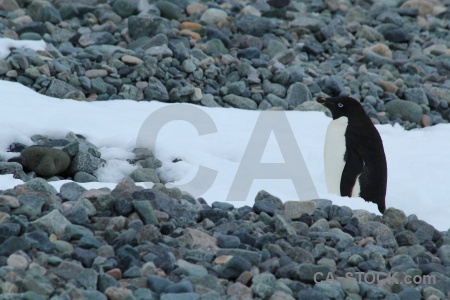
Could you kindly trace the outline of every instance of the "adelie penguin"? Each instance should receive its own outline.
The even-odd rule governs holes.
[[[359,102],[351,97],[337,97],[333,98],[320,98],[316,100],[331,111],[333,119],[330,123],[327,130],[324,151],[324,162],[325,174],[328,191],[342,196],[355,197],[360,197],[367,201],[377,204],[380,212],[384,213],[386,208],[385,203],[387,180],[387,165],[382,140],[379,133]]]

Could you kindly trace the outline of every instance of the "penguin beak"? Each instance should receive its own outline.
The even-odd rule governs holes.
[[[326,106],[327,100],[328,99],[324,98],[320,97],[321,98],[317,98],[316,101],[321,104],[325,106]]]

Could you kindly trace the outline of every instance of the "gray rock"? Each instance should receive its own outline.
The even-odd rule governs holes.
[[[231,235],[225,235],[221,234],[217,236],[217,246],[221,248],[237,248],[241,243],[239,237]]]
[[[267,97],[268,102],[274,107],[281,107],[286,110],[288,109],[288,103],[283,99],[277,96],[272,94],[268,94]]]
[[[79,43],[82,47],[86,47],[94,45],[111,45],[115,44],[116,40],[115,38],[111,33],[107,32],[92,32],[90,33],[82,34],[78,41]]]
[[[86,99],[84,93],[71,85],[60,80],[55,78],[51,81],[50,85],[45,93],[45,95],[62,99],[67,99],[67,98],[80,100],[84,100]],[[68,96],[71,95],[70,97]]]
[[[169,94],[165,86],[161,82],[161,81],[154,77],[150,77],[148,83],[149,83],[148,87],[144,89],[144,93],[145,97],[151,100],[168,101],[169,99]]]
[[[187,59],[183,61],[182,65],[184,70],[188,73],[192,73],[196,70],[196,66],[192,60],[191,59]]]
[[[236,257],[240,257],[244,259],[249,262],[250,262],[251,265],[259,265],[261,262],[262,256],[260,253],[251,251],[250,250],[236,249],[221,249],[217,250],[216,256],[226,255],[230,255]]]
[[[275,208],[278,209],[282,210],[284,207],[284,205],[282,201],[278,197],[274,196],[267,192],[263,190],[260,190],[255,197],[255,202],[264,200],[272,203],[273,205],[274,203]]]
[[[275,291],[274,285],[270,285],[261,283],[253,283],[251,287],[252,289],[253,294],[261,299],[269,299]]]
[[[284,216],[277,214],[274,216],[275,226],[275,232],[280,235],[287,236],[297,235],[297,233],[295,229],[288,221]]]
[[[325,76],[319,83],[324,92],[330,95],[335,96],[340,95],[345,89],[343,82],[341,78],[335,75],[331,75],[333,76]]]
[[[358,38],[366,39],[367,41],[372,42],[376,42],[384,40],[384,38],[382,34],[380,33],[375,29],[366,25],[362,25],[358,30],[355,35]]]
[[[401,300],[418,300],[422,299],[421,296],[420,292],[415,289],[416,288],[410,287],[404,287],[402,291],[398,294]]]
[[[68,170],[70,174],[74,174],[78,172],[84,172],[88,173],[92,175],[100,166],[104,164],[104,160],[100,158],[96,157],[89,153],[83,152],[78,152],[72,160]]]
[[[267,54],[272,58],[274,58],[276,55],[285,51],[288,49],[282,42],[275,40],[270,40],[267,45],[266,50]]]
[[[450,262],[450,245],[443,245],[438,249],[437,254],[440,259],[441,259],[442,263],[446,264]]]
[[[216,8],[210,8],[203,12],[203,13],[200,19],[200,20],[208,25],[212,25],[221,27],[225,25],[229,22],[227,13],[224,10]]]
[[[207,107],[220,107],[220,106],[214,99],[213,95],[209,94],[204,94],[202,99],[200,101],[201,104]]]
[[[161,211],[167,213],[170,217],[178,219],[184,218],[190,220],[193,218],[194,212],[186,209],[186,207],[178,203],[177,201],[163,193],[155,189],[145,190],[137,191],[133,193],[133,198],[137,200],[146,200],[151,202],[153,209]]]
[[[402,231],[395,235],[395,238],[399,246],[405,246],[418,245],[419,243],[418,239],[417,238],[413,232],[409,230],[404,230],[406,231]]]
[[[207,276],[208,272],[206,268],[200,265],[193,264],[181,259],[180,258],[177,262],[178,267],[182,270],[189,276],[194,276],[198,277]],[[173,292],[173,285],[169,287]],[[191,287],[192,289],[192,284]]]
[[[34,0],[28,7],[28,13],[32,19],[36,22],[49,22],[53,24],[57,24],[62,21],[61,16],[57,9],[51,4],[51,2],[39,0]]]
[[[69,201],[75,201],[79,199],[79,198],[86,190],[85,188],[73,182],[67,182],[62,185],[60,189],[60,196],[65,199]]]
[[[237,82],[232,82],[228,84],[227,83],[228,92],[231,94],[238,95],[238,96],[242,95],[245,91],[246,90],[246,86],[245,82],[241,81],[235,81]]]
[[[344,299],[345,297],[345,293],[341,287],[339,283],[327,282],[318,282],[314,287],[314,289],[320,292],[321,292],[327,296],[331,299]]]
[[[332,116],[331,113],[328,108],[315,101],[306,101],[302,103],[294,108],[294,110],[303,111],[313,111],[324,112],[326,116],[330,117]]]
[[[260,37],[267,33],[270,33],[274,27],[274,25],[269,18],[259,17],[252,15],[246,15],[237,22],[236,26],[239,31],[245,34]]]
[[[7,72],[11,70],[11,68],[9,64],[6,60],[2,59],[0,59],[0,75],[5,75]]]
[[[285,99],[291,107],[292,106],[297,106],[307,101],[311,101],[312,99],[311,93],[306,85],[302,83],[298,82],[294,83],[289,87],[287,91],[287,95]]]
[[[328,274],[328,273],[332,273],[332,270],[328,267],[321,265],[317,265],[309,263],[303,263],[298,265],[292,270],[292,272],[293,278],[307,283],[314,283],[314,280],[325,280],[325,279]]]
[[[405,96],[406,100],[414,102],[420,105],[424,104],[426,105],[430,104],[429,103],[425,90],[421,88],[407,88],[409,89],[405,89]]]
[[[395,251],[398,247],[397,241],[396,240],[392,234],[384,234],[376,237],[376,239],[377,245],[386,249],[391,249]]]
[[[21,156],[25,158],[26,162],[28,168],[33,171],[37,174],[42,176],[49,177],[63,173],[68,167],[70,163],[70,158],[64,151],[52,148],[47,147],[33,146],[34,147],[29,147],[21,152]]]
[[[322,218],[322,219],[317,220],[315,223],[310,226],[310,230],[312,231],[316,231],[320,232],[327,231],[329,228],[329,224],[327,220]]]
[[[162,295],[161,294],[160,300],[176,300],[180,299],[187,300],[196,300],[200,299],[200,295],[192,292],[193,293],[166,293]]]
[[[407,225],[405,229],[411,230],[415,235],[419,241],[420,245],[426,241],[432,240],[435,230],[433,226],[429,224],[424,221],[415,219],[416,220],[410,220]]]
[[[258,214],[265,213],[270,216],[273,216],[275,213],[277,209],[276,205],[272,202],[267,200],[262,200],[258,201],[255,201],[254,205],[253,206],[253,211]]]
[[[16,210],[19,210],[24,207],[29,207],[31,211],[33,217],[41,213],[42,208],[45,203],[45,200],[41,197],[33,195],[20,195],[16,197],[20,204],[20,205],[21,206],[13,212],[18,213],[18,211]]]
[[[234,279],[238,277],[242,272],[246,271],[250,271],[252,265],[249,261],[242,257],[238,256],[233,256],[223,267],[219,272],[218,275],[220,278],[229,279]]]
[[[280,84],[274,83],[269,82],[271,81],[265,80],[264,79],[263,86],[264,92],[267,94],[273,94],[279,97],[285,97],[286,93],[286,88]]]
[[[115,278],[108,274],[104,273],[100,273],[98,277],[98,284],[97,286],[98,290],[104,293],[109,287],[120,287],[120,284]]]
[[[331,41],[336,43],[341,47],[346,47],[352,45],[354,41],[354,36],[348,32],[344,25],[342,23],[339,19],[333,19],[328,25],[321,28],[321,32],[325,38]]]
[[[255,110],[257,109],[257,105],[252,99],[235,95],[230,94],[223,97],[223,101],[236,108]]]
[[[167,35],[171,35],[172,29],[169,20],[156,16],[144,14],[145,15],[133,16],[128,17],[128,30],[131,38],[136,39],[143,36],[154,36],[159,33],[162,33]]]
[[[30,178],[23,170],[23,168],[21,164],[17,162],[0,162],[0,174],[4,175],[5,174],[12,174],[14,178],[19,179],[23,180],[21,181],[26,181],[30,180]]]
[[[412,123],[420,124],[421,119],[422,115],[422,107],[416,103],[403,100],[393,100],[385,104],[386,111],[392,116],[399,115],[401,116],[402,120],[406,120]]]
[[[79,225],[85,224],[89,219],[88,215],[85,209],[81,207],[77,206],[79,207],[74,207],[64,212],[64,215],[71,223],[76,224],[81,224]]]
[[[64,232],[66,228],[70,223],[58,210],[54,210],[42,217],[32,222],[31,223],[38,227],[42,229],[49,234],[56,234],[57,236],[61,236]]]
[[[375,237],[381,235],[392,235],[392,231],[385,225],[379,222],[371,221],[369,221],[365,223],[360,225],[360,228],[362,236],[367,237],[365,236],[370,236]]]
[[[81,171],[74,174],[73,179],[76,182],[82,183],[91,182],[98,182],[98,178],[93,175],[86,172]]]
[[[53,288],[51,284],[50,280],[41,274],[39,274],[36,272],[30,272],[25,275],[25,276],[22,281],[22,285],[25,290],[27,291],[34,292],[39,295],[41,295],[45,297],[49,297],[53,291]]]
[[[57,193],[56,189],[48,183],[45,179],[39,178],[35,178],[25,183],[26,186],[31,188],[36,191],[47,195],[56,195]]]

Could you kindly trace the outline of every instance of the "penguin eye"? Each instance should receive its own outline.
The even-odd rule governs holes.
[[[338,107],[341,108],[343,107],[343,104],[342,103],[338,103]]]

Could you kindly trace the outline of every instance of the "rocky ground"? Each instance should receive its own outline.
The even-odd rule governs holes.
[[[311,110],[320,109],[313,100],[318,96],[350,95],[360,100],[375,123],[399,123],[408,128],[431,125],[446,122],[450,119],[450,84],[448,78],[450,67],[448,40],[448,1],[357,0],[296,1],[289,4],[284,0],[272,0],[271,5],[263,1],[228,1],[218,2],[121,0],[111,1],[83,0],[75,2],[66,0],[48,1],[1,0],[0,8],[3,17],[0,21],[1,35],[15,39],[44,39],[48,45],[47,51],[15,50],[6,59],[0,60],[0,78],[19,82],[49,96],[94,101],[114,99],[134,99],[141,101],[189,102],[209,106],[231,106],[246,109],[288,109]]]
[[[95,172],[104,162],[97,147],[78,134],[70,133],[61,140],[36,134],[32,139],[36,146],[30,147],[17,143],[10,146],[19,156],[0,164],[1,173],[11,173],[27,183],[0,193],[0,299],[291,299],[442,299],[450,297],[450,233],[439,231],[416,217],[391,208],[382,216],[333,205],[327,199],[286,203],[264,191],[257,195],[254,206],[236,208],[226,203],[207,204],[203,199],[195,199],[177,189],[166,189],[157,176],[159,161],[144,149],[136,149],[133,163],[140,166],[112,190],[106,188],[86,190],[75,182],[64,184],[58,193],[47,181],[69,178],[79,182],[96,181]],[[350,95],[361,101],[374,123],[399,123],[407,129],[449,122],[450,118],[450,60],[447,1],[395,0],[337,0],[288,2],[283,0],[203,2],[180,0],[157,1],[135,0],[95,1],[0,0],[0,32],[2,37],[29,40],[43,39],[47,44],[46,52],[12,48],[11,54],[0,61],[0,79],[16,81],[48,96],[89,101],[132,99],[139,101],[187,102],[207,106],[235,107],[245,109],[323,110],[314,100],[318,96]],[[157,182],[152,189],[145,189],[134,184],[140,181]],[[313,282],[318,272],[333,277],[319,283]]]

